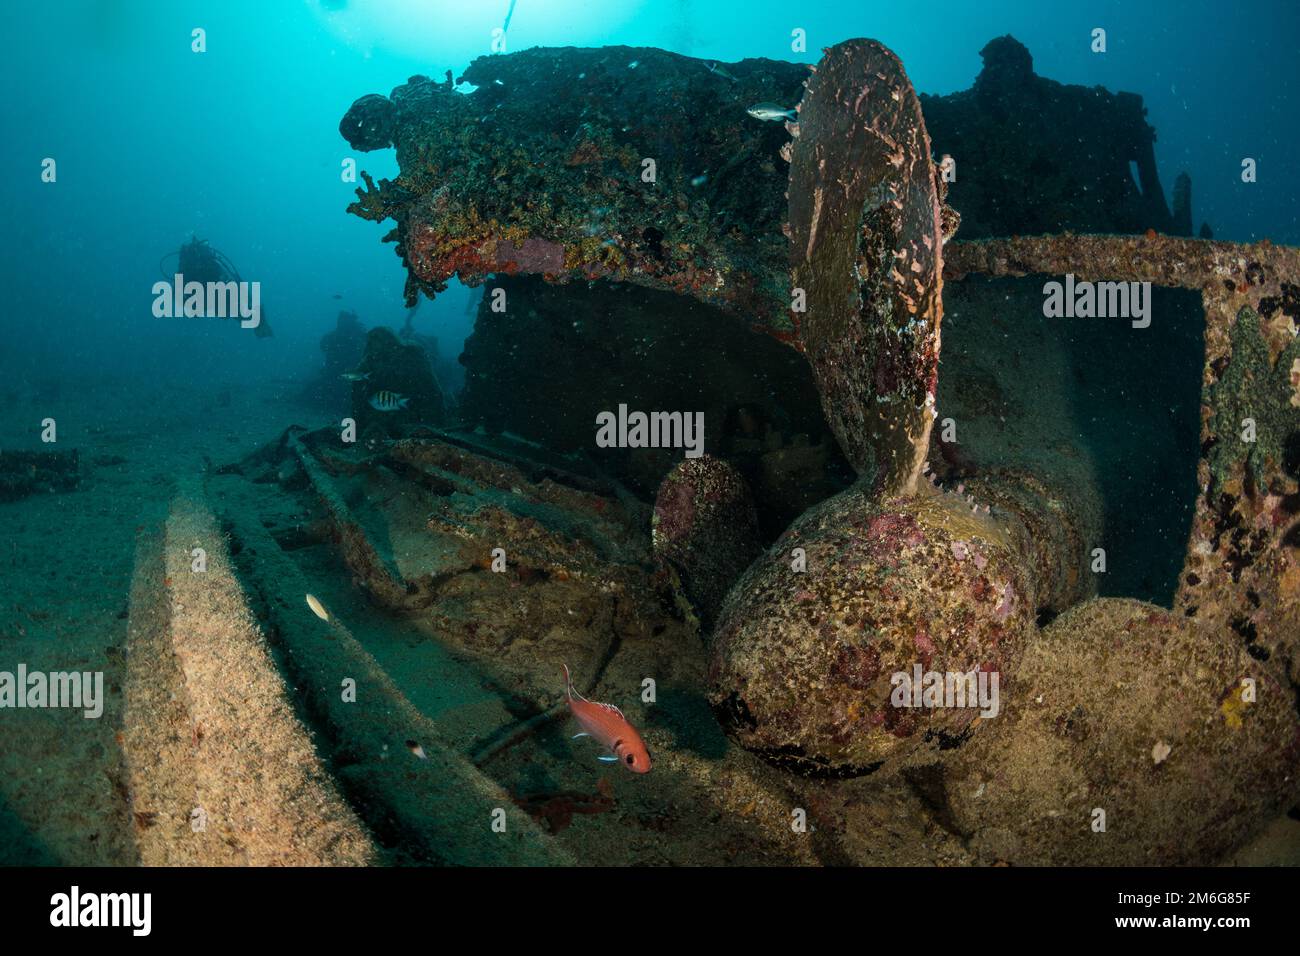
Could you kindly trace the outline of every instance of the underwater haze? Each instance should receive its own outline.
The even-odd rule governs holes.
[[[104,369],[125,361],[170,370],[171,358],[211,331],[224,362],[251,361],[288,372],[305,364],[337,294],[369,322],[401,321],[401,278],[387,249],[370,241],[366,226],[339,213],[353,191],[337,174],[343,148],[336,120],[360,90],[385,92],[415,73],[438,77],[492,51],[492,30],[501,26],[512,4],[393,0],[347,0],[343,2],[59,2],[15,5],[5,13],[3,122],[9,144],[3,164],[12,228],[5,230],[5,284],[12,304],[9,359]],[[507,47],[645,45],[727,62],[753,56],[814,63],[824,45],[852,36],[881,37],[901,57],[918,92],[942,94],[967,88],[980,69],[979,48],[1008,32],[1030,48],[1039,74],[1067,83],[1141,93],[1158,136],[1157,162],[1168,187],[1182,170],[1196,183],[1199,213],[1223,239],[1300,241],[1293,184],[1300,147],[1300,91],[1289,63],[1300,31],[1300,7],[1283,2],[1214,3],[948,3],[938,19],[889,3],[777,3],[630,2],[596,8],[579,0],[518,1],[511,16]],[[188,329],[176,339],[144,309],[160,256],[193,234],[209,240],[266,283],[267,308],[279,314],[278,343],[262,343],[252,356],[224,329]],[[424,322],[464,337],[463,299],[451,293]],[[1242,155],[1256,156],[1266,173],[1248,189],[1237,175]],[[44,188],[38,162],[48,156],[59,161],[58,189]],[[376,177],[395,173],[392,155],[370,155],[365,164]],[[1105,55],[1090,53],[1088,33],[1099,25],[1109,32]],[[208,52],[191,53],[190,30],[207,29]],[[790,29],[807,30],[807,52],[790,51]]]
[[[1286,0],[902,3],[656,0],[53,0],[0,11],[3,338],[0,354],[0,865],[127,866],[402,865],[1069,866],[1300,865],[1300,336],[1300,5]]]

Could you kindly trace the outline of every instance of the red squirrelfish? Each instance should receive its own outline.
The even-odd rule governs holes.
[[[583,730],[573,738],[590,736],[610,751],[610,755],[598,757],[603,762],[618,762],[636,773],[648,773],[652,766],[650,754],[639,734],[618,708],[610,704],[591,702],[574,690],[568,667],[564,664],[565,690],[569,710]]]

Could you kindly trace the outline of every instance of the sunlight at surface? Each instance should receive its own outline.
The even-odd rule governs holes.
[[[494,32],[503,28],[511,0],[483,0],[469,4],[461,0],[305,0],[330,31],[342,41],[368,55],[381,54],[418,58],[447,64],[464,63],[480,55],[493,53]],[[536,46],[598,45],[612,32],[637,15],[645,4],[640,0],[598,6],[587,0],[517,0],[506,36],[505,53]]]

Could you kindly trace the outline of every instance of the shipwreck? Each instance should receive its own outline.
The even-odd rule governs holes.
[[[395,149],[401,175],[360,188],[349,212],[390,227],[411,303],[457,280],[504,293],[504,311],[487,295],[463,356],[467,386],[453,409],[393,335],[372,332],[360,369],[400,368],[421,410],[376,417],[354,388],[355,434],[291,427],[277,443],[206,476],[206,499],[177,503],[166,527],[178,547],[201,539],[238,588],[293,685],[292,699],[321,749],[332,839],[319,841],[322,860],[480,863],[1170,864],[1227,860],[1300,797],[1300,339],[1300,249],[1192,238],[1191,182],[1181,178],[1167,206],[1140,97],[1065,86],[1035,75],[1028,50],[1007,36],[990,42],[973,89],[947,97],[917,96],[896,56],[874,40],[845,40],[811,66],[752,58],[719,68],[655,48],[539,49],[478,59],[459,77],[420,77],[353,103],[339,129],[355,150]],[[567,662],[585,693],[624,705],[656,754],[654,790],[576,763],[566,749],[559,662]],[[1042,284],[1069,275],[1081,281],[1151,283],[1150,326],[1044,317]],[[705,454],[596,443],[597,415],[621,407],[701,412]],[[1078,420],[1078,396],[1111,408],[1110,381],[1136,373],[1123,399],[1134,443],[1151,452],[1137,492],[1116,482],[1118,452]],[[994,707],[891,707],[893,675],[918,670],[973,675],[972,685],[999,689]],[[1089,118],[1065,142],[1042,117],[1065,108]],[[745,109],[764,101],[797,109],[797,122],[762,122]],[[495,810],[509,820],[506,839],[482,838]],[[246,837],[229,821],[217,857]],[[324,623],[301,603],[305,592],[330,612]],[[815,824],[802,834],[788,824],[797,808]],[[1108,817],[1108,839],[1095,839],[1096,808]],[[238,801],[214,776],[212,800]],[[351,679],[366,706],[339,697]]]

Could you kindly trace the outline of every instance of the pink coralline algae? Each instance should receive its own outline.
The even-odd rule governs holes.
[[[881,549],[895,552],[904,548],[916,548],[925,542],[925,535],[912,515],[902,513],[886,513],[873,518],[867,527],[868,537],[878,540],[881,544]]]
[[[995,612],[995,619],[1000,622],[1005,621],[1011,614],[1014,608],[1015,596],[1014,586],[1008,581],[1003,590],[1002,600]]]
[[[916,649],[921,656],[924,663],[928,664],[935,652],[936,648],[930,636],[923,630],[918,630],[914,636],[914,642]]]
[[[503,240],[496,245],[496,259],[503,269],[512,269],[525,272],[555,275],[563,274],[565,267],[564,245],[529,236],[519,246],[509,240]]]

